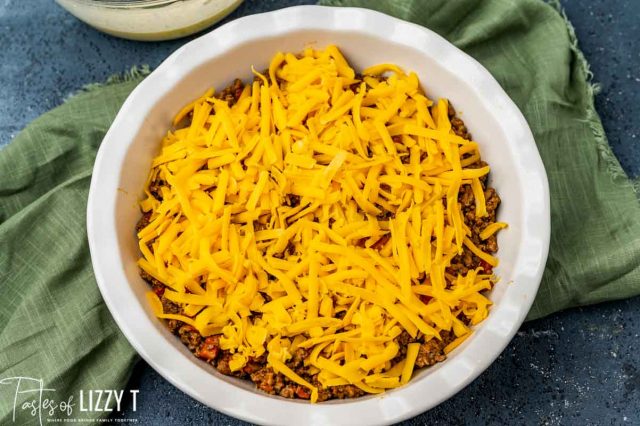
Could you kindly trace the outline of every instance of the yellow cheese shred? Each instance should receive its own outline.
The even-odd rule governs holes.
[[[462,344],[471,334],[472,333],[469,333],[458,337],[446,346],[443,350],[446,355]]]
[[[237,102],[226,102],[211,89],[179,111],[152,164],[141,207],[149,219],[138,234],[141,255],[138,264],[143,271],[166,286],[162,299],[153,291],[146,294],[154,316],[191,325],[204,336],[219,335],[221,348],[231,354],[229,368],[240,372],[251,359],[266,355],[267,365],[293,383],[309,390],[311,402],[319,401],[321,387],[351,385],[372,394],[408,383],[418,365],[421,342],[431,339],[443,340],[444,330],[457,337],[444,348],[446,354],[470,335],[473,327],[487,317],[491,303],[482,293],[493,286],[494,278],[474,270],[460,275],[450,269],[453,260],[466,250],[495,267],[499,260],[474,245],[458,199],[459,192],[470,189],[475,197],[476,217],[487,217],[484,179],[490,168],[472,168],[481,159],[478,143],[461,138],[453,132],[446,99],[430,100],[422,91],[417,75],[391,63],[369,66],[359,76],[336,45],[323,49],[308,48],[300,55],[278,51],[263,74],[251,69],[257,79],[243,88]],[[296,350],[310,350],[304,365],[318,377],[311,383],[287,365]],[[480,233],[485,240],[508,225],[495,221]],[[402,350],[397,340],[403,331],[419,340]],[[181,307],[176,315],[162,310],[165,299]]]
[[[484,252],[479,248],[466,236],[464,240],[464,245],[468,247],[471,251],[474,254],[486,262],[490,265],[494,267],[498,265],[498,259]]]
[[[508,227],[508,224],[503,222],[494,222],[496,223],[492,223],[487,226],[481,231],[479,235],[482,240],[486,240],[487,239],[498,231],[507,227]]]
[[[407,345],[407,353],[401,377],[401,383],[404,384],[408,383],[412,375],[415,364],[415,362],[419,352],[420,344],[418,343],[411,343]]]

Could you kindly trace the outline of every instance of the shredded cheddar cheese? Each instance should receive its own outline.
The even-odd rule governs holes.
[[[241,370],[250,358],[267,354],[267,364],[293,382],[309,389],[312,402],[318,399],[318,388],[351,384],[371,394],[408,383],[413,373],[420,344],[410,343],[400,362],[396,361],[401,349],[395,339],[404,331],[414,338],[440,339],[444,330],[456,335],[444,352],[450,351],[468,337],[472,330],[459,319],[465,316],[474,325],[486,318],[491,301],[481,294],[492,286],[493,277],[476,270],[453,277],[447,267],[466,248],[491,266],[497,266],[497,259],[471,242],[458,199],[460,188],[469,184],[475,196],[477,218],[487,214],[481,179],[490,167],[466,168],[480,158],[478,144],[453,134],[446,100],[430,101],[421,90],[417,76],[389,63],[370,67],[359,78],[335,45],[322,50],[306,49],[303,55],[276,53],[265,75],[254,71],[256,78],[232,105],[214,97],[213,89],[185,107],[175,117],[174,126],[190,116],[190,125],[170,131],[163,140],[161,152],[153,161],[141,210],[150,213],[150,223],[139,232],[140,268],[167,286],[164,297],[182,307],[182,314],[164,313],[160,299],[152,291],[148,296],[156,317],[179,320],[196,328],[204,336],[220,334],[220,347],[233,353],[230,370]],[[318,372],[318,383],[310,383],[286,365],[297,347],[311,350],[306,365]],[[490,224],[480,236],[485,240],[507,224]]]

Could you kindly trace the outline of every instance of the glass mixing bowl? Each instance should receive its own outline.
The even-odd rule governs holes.
[[[166,40],[183,37],[201,30],[211,25],[230,14],[243,0],[56,0],[60,5],[76,17],[95,28],[106,33],[123,38],[148,41]]]

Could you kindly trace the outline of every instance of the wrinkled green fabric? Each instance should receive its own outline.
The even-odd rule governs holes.
[[[100,412],[79,412],[79,390],[123,389],[137,356],[115,324],[98,290],[92,271],[86,232],[86,205],[91,175],[96,152],[105,133],[125,98],[140,80],[133,81],[102,87],[77,96],[31,123],[6,147],[0,151],[0,357],[0,387],[0,425],[12,424],[14,400],[17,382],[8,380],[13,377],[26,377],[43,380],[43,386],[56,391],[43,393],[43,397],[53,399],[59,403],[72,397],[73,411],[72,418],[93,419],[101,416]],[[39,424],[38,416],[20,408],[23,402],[38,399],[38,394],[31,393],[18,395],[15,424]],[[19,390],[38,388],[37,383],[24,380]],[[43,413],[43,425],[47,418],[67,418],[59,412],[53,416]]]
[[[570,29],[557,11],[538,0],[338,1],[330,0],[326,4],[371,7],[434,30],[481,62],[496,78],[521,109],[533,131],[548,174],[551,189],[552,231],[551,248],[542,286],[528,319],[537,318],[567,307],[627,297],[640,293],[640,206],[627,177],[612,154],[594,108],[586,63],[577,49]],[[7,147],[0,151],[0,290],[0,380],[17,375],[43,379],[45,387],[57,390],[46,395],[59,401],[78,396],[80,389],[123,389],[136,356],[115,325],[100,296],[92,274],[85,229],[85,209],[92,166],[98,146],[122,102],[140,79],[90,89],[33,122]],[[10,423],[13,412],[13,386],[0,384],[0,424]],[[17,424],[38,422],[25,411],[17,410]],[[81,413],[86,419],[99,413]],[[20,394],[17,405],[27,398]]]

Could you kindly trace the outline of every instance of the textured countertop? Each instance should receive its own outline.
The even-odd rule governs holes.
[[[525,324],[497,361],[466,389],[436,408],[406,423],[413,424],[640,424],[640,353],[638,346],[640,331],[640,297],[629,300],[570,310]],[[9,143],[15,134],[37,116],[59,104],[85,84],[102,81],[137,64],[156,65],[187,40],[159,43],[140,43],[118,39],[98,33],[66,13],[50,0],[0,0],[0,146]],[[640,0],[562,0],[563,5],[576,30],[583,51],[601,88],[595,103],[614,151],[629,174],[637,177],[640,172]],[[137,419],[143,425],[216,424],[242,424],[200,404],[172,386],[142,361],[132,376],[129,388],[140,389],[136,413],[129,407],[113,419]],[[278,0],[247,0],[230,18],[312,1]]]

